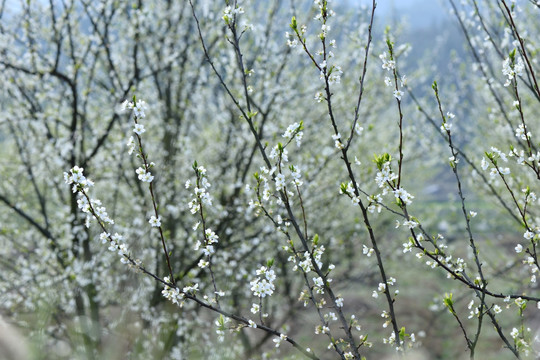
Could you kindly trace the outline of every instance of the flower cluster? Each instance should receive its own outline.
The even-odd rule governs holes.
[[[71,169],[69,173],[64,172],[64,179],[67,184],[73,184],[72,191],[80,193],[77,201],[78,207],[81,211],[87,215],[85,225],[89,228],[92,217],[97,218],[102,224],[114,224],[114,221],[109,217],[105,207],[103,207],[101,201],[97,199],[88,198],[88,189],[94,185],[94,182],[84,176],[84,169],[76,166]]]
[[[127,109],[133,110],[134,116],[139,119],[146,117],[145,110],[147,109],[147,105],[145,101],[141,100],[137,100],[135,98],[133,102],[131,102],[127,100],[124,101],[121,106],[121,110],[124,111]]]
[[[363,248],[362,253],[368,257],[371,257],[374,252],[374,249],[369,247],[364,244],[363,243]]]
[[[290,175],[290,182],[299,188],[303,183],[300,179],[301,175],[300,171],[297,166],[291,165],[288,167],[290,174],[286,176],[282,166],[284,162],[288,162],[288,152],[286,148],[288,144],[279,143],[270,150],[269,158],[277,162],[270,170],[264,166],[260,168],[260,172],[254,174],[257,181],[257,193],[259,194],[262,188],[262,200],[268,201],[272,195],[269,182],[269,178],[273,177],[275,185],[276,192],[285,191],[288,197],[289,204],[293,204],[291,199],[296,194],[292,191],[287,189],[286,184]],[[290,139],[295,138],[299,146],[302,134],[302,123],[291,125],[282,136]],[[261,206],[260,200],[259,196],[259,202],[250,201],[250,207]],[[282,204],[283,200],[280,196],[276,196],[277,204]],[[282,223],[279,219],[277,223]],[[300,140],[297,136],[300,135]]]
[[[93,182],[84,176],[84,169],[76,166],[70,170],[70,173],[64,173],[64,178],[67,184],[73,184],[73,192],[79,192],[79,198],[77,201],[78,206],[81,211],[87,215],[85,224],[89,228],[92,217],[96,218],[100,223],[101,227],[104,229],[105,224],[114,224],[114,221],[109,217],[105,207],[101,206],[101,201],[97,199],[91,199],[88,195],[89,187],[93,186]],[[103,231],[100,235],[100,240],[104,243],[109,242],[109,251],[116,251],[121,258],[121,262],[125,264],[130,264],[131,262],[127,246],[123,241],[123,236],[117,233],[113,235]]]
[[[372,297],[377,299],[380,293],[384,293],[387,291],[387,287],[393,285],[395,285],[396,281],[396,279],[392,277],[389,277],[386,283],[379,283],[377,289],[372,292]],[[396,296],[399,292],[399,290],[396,290],[395,292]]]
[[[381,213],[383,207],[382,206],[382,202],[383,200],[381,195],[379,194],[374,194],[376,195],[372,195],[368,196],[368,201],[369,201],[367,210],[371,213],[373,213],[377,210],[377,213]]]
[[[194,196],[188,204],[188,209],[189,207],[191,213],[195,214],[201,210],[201,204],[211,206],[212,204],[212,198],[210,194],[207,190],[211,187],[211,185],[206,176],[206,169],[202,166],[196,166],[196,163],[194,166],[197,176],[197,184],[194,188],[194,193],[190,196]],[[191,182],[187,181],[185,185],[186,189],[189,189],[191,186]]]
[[[313,288],[317,294],[324,294],[324,282],[322,278],[320,277],[313,277],[313,279],[312,279],[314,284]]]
[[[345,146],[341,141],[341,134],[339,133],[332,135],[332,139],[334,140],[334,144],[337,149],[341,149],[340,150],[345,148]]]
[[[291,179],[292,177],[291,183],[298,187],[302,186],[303,184],[304,183],[300,180],[301,178],[301,174],[299,170],[296,166],[292,165],[289,168],[289,169],[291,173]]]
[[[314,16],[314,20],[325,21],[327,17],[331,17],[335,15],[335,12],[331,9],[328,8],[328,0],[314,0],[314,4],[318,7],[319,11],[315,17]],[[328,31],[329,29],[325,30]]]
[[[383,342],[384,344],[393,345],[396,341],[395,333],[393,331],[388,338],[383,338]]]
[[[321,101],[325,100],[325,98],[323,92],[320,92],[320,91],[315,94],[314,98],[318,103],[323,102]]]
[[[138,123],[138,121],[146,117],[145,111],[147,108],[146,102],[142,100],[136,100],[134,96],[133,102],[125,101],[122,105],[122,110],[129,109],[133,110],[135,124],[134,125],[133,131],[136,135],[140,147],[139,151],[139,155],[143,160],[142,167],[137,168],[135,172],[138,176],[138,179],[143,182],[151,183],[154,178],[149,169],[156,165],[153,163],[147,163],[146,155],[143,154],[142,149],[141,136],[146,130],[143,124]],[[137,145],[135,139],[132,135],[127,142],[128,152],[131,155],[135,150]]]
[[[413,247],[414,247],[414,242],[411,240],[407,242],[402,244],[403,248],[403,253],[411,252]]]
[[[253,328],[257,328],[257,324],[252,320],[250,319],[248,322],[248,327]]]
[[[184,294],[188,294],[195,295],[196,292],[199,291],[199,285],[196,283],[194,283],[194,284],[183,287],[182,291]]]
[[[284,162],[288,162],[288,150],[280,143],[277,144],[277,145],[273,147],[269,155],[269,158],[272,159],[278,158],[282,161]]]
[[[300,147],[303,135],[302,128],[303,130],[303,126],[302,122],[299,124],[295,122],[294,124],[289,125],[282,137],[286,138],[290,140],[294,137],[297,147]]]
[[[379,57],[382,62],[382,69],[389,71],[395,69],[396,65],[394,60],[389,60],[388,61],[386,52],[379,55]]]
[[[223,14],[222,18],[225,22],[228,26],[229,25],[236,15],[244,13],[244,9],[240,6],[236,5],[234,9],[230,6],[225,6],[227,7],[223,10]]]
[[[517,76],[522,76],[524,68],[524,64],[520,56],[518,58],[516,63],[515,56],[516,52],[515,49],[510,53],[509,57],[504,60],[502,66],[502,72],[507,78],[506,82],[505,82],[504,86],[509,86],[512,80]]]
[[[296,39],[294,34],[289,34],[291,33],[287,32],[285,34],[287,41],[287,45],[292,48],[295,48],[298,44],[298,40]]]
[[[129,259],[129,255],[127,246],[123,241],[123,236],[117,233],[111,235],[108,233],[104,232],[99,235],[103,244],[109,241],[109,245],[108,250],[113,251],[117,251],[121,258],[121,262],[125,264],[129,264],[130,263]]]
[[[322,334],[326,334],[330,333],[330,328],[328,326],[324,325],[317,325],[315,329],[315,334],[317,335]]]
[[[514,327],[512,330],[511,334],[510,334],[513,339],[515,340],[517,339],[519,335],[519,331],[518,329]]]
[[[469,310],[469,312],[468,319],[472,319],[474,317],[478,317],[480,313],[480,306],[475,306],[475,302],[473,298],[468,304],[467,307]]]
[[[490,176],[492,180],[499,174],[502,176],[511,174],[510,168],[506,167],[501,167],[498,162],[499,159],[506,163],[508,162],[508,158],[506,154],[494,147],[490,147],[492,152],[486,152],[485,155],[489,159],[489,163],[484,156],[481,161],[481,166],[482,170],[487,170],[490,165],[490,161],[493,166],[490,171]]]
[[[275,180],[276,190],[279,191],[284,190],[285,186],[285,178],[284,174],[280,173],[276,175]]]
[[[409,228],[409,229],[413,229],[417,227],[420,224],[414,220],[410,219],[403,222],[403,226],[405,226]]]
[[[205,229],[205,235],[204,244],[201,243],[201,241],[197,241],[194,250],[197,251],[200,249],[205,256],[210,256],[215,253],[215,244],[218,243],[219,239],[218,235],[210,229]],[[205,262],[200,262],[199,265],[201,267],[205,267],[209,264]]]
[[[527,265],[531,275],[530,280],[531,283],[536,283],[537,279],[537,274],[539,270],[540,270],[538,266],[535,258],[531,256],[527,256],[523,261],[523,265]],[[531,243],[535,247],[536,247],[540,238],[540,227],[531,225],[529,225],[530,230],[525,231],[523,237]],[[529,196],[536,199],[536,195],[528,189],[523,189],[527,196],[526,201]],[[519,243],[515,248],[516,253],[521,253],[523,250],[523,246]],[[531,193],[528,196],[527,193]],[[526,251],[529,252],[529,250]]]
[[[182,292],[176,287],[173,288],[165,284],[164,288],[161,293],[166,299],[179,306],[183,306],[183,301],[185,296],[183,292]],[[163,282],[170,283],[170,279],[169,277],[165,277]]]
[[[444,254],[444,250],[449,246],[440,241],[444,239],[442,235],[438,234],[436,239],[437,243],[437,250],[431,253],[432,258],[424,263],[432,268],[436,268],[440,265],[444,265],[444,266],[452,271],[447,273],[447,278],[452,278],[455,276],[459,276],[459,274],[463,272],[467,266],[466,261],[462,258],[458,257],[454,260],[452,256]],[[403,252],[409,252],[413,246],[413,240],[409,240],[411,242],[402,244],[404,248]],[[415,254],[419,260],[423,260],[425,253],[423,252],[419,252]],[[424,241],[424,237],[422,234],[418,234],[417,237],[418,242]],[[452,272],[455,274],[454,276]]]
[[[331,28],[330,25],[326,24],[322,24],[321,27],[321,31],[319,35],[320,38],[326,38],[328,33],[328,30],[329,32]]]
[[[154,177],[155,176],[152,176],[151,172],[146,169],[142,167],[139,167],[136,171],[138,178],[141,182],[146,182],[150,183],[153,181]]]
[[[256,208],[261,206],[261,200],[265,201],[269,201],[272,194],[270,187],[268,178],[272,176],[276,169],[274,166],[270,171],[264,166],[260,168],[261,172],[255,172],[254,176],[257,182],[257,186],[256,189],[259,197],[259,201],[250,200],[249,204],[250,208]],[[262,196],[260,194],[262,188]]]
[[[351,181],[350,180],[347,184],[343,183],[341,185],[340,190],[340,194],[345,194],[350,197],[352,204],[357,205],[360,201],[360,200],[359,196],[356,196],[355,190]]]
[[[128,154],[131,155],[134,151],[136,147],[136,144],[134,139],[133,136],[130,136],[126,145],[128,148]]]
[[[328,7],[328,1],[322,0],[315,0],[314,3],[318,8],[318,12],[314,19],[322,23],[318,37],[323,43],[323,50],[318,50],[317,55],[324,56],[318,67],[320,71],[320,79],[323,81],[328,81],[329,85],[341,83],[341,76],[343,72],[341,67],[337,65],[331,65],[326,61],[333,58],[334,54],[331,50],[327,51],[327,48],[324,44],[331,29],[331,25],[327,23],[327,19],[335,15],[334,11]],[[336,48],[336,40],[332,39],[328,43],[332,48]]]
[[[404,203],[408,205],[412,203],[412,199],[414,199],[414,196],[410,194],[404,189],[401,186],[400,188],[393,190],[393,191],[395,198],[400,200]]]
[[[451,131],[453,124],[447,120],[455,119],[455,115],[453,113],[449,112],[447,112],[447,118],[443,118],[443,122],[440,128],[441,132],[445,133],[449,133]]]
[[[74,194],[82,188],[86,190],[94,185],[92,181],[88,179],[84,176],[84,169],[77,166],[74,166],[69,173],[64,172],[64,179],[67,184],[73,184],[72,190]]]
[[[387,154],[380,156],[376,156],[374,160],[379,170],[376,175],[375,180],[379,188],[383,188],[382,195],[385,195],[391,192],[397,200],[399,205],[410,205],[414,196],[407,192],[404,188],[400,187],[398,188],[395,180],[399,177],[391,170],[390,163],[391,157]],[[368,209],[372,214],[376,209],[380,213],[382,206],[381,207],[382,196],[379,194],[368,197],[370,204]],[[408,220],[402,224],[407,226],[411,229],[418,225],[415,221]]]
[[[341,81],[341,76],[343,72],[340,66],[336,65],[332,65],[334,66],[331,66],[328,72],[328,81],[329,85],[335,84],[339,84]]]
[[[197,178],[193,191],[192,198],[188,204],[189,209],[192,214],[200,213],[201,220],[203,223],[203,233],[204,239],[203,241],[197,240],[194,249],[195,251],[202,250],[203,255],[207,257],[207,260],[201,259],[197,265],[201,268],[206,268],[209,264],[210,258],[215,252],[215,246],[219,241],[219,236],[211,229],[205,227],[203,207],[212,205],[212,198],[210,194],[207,190],[211,187],[211,185],[206,176],[207,170],[202,166],[198,166],[196,162],[194,163],[193,168],[196,174]],[[185,185],[186,189],[190,189],[192,185],[190,180],[188,180]],[[202,222],[198,221],[193,227],[193,230],[196,231]]]
[[[452,127],[452,123],[444,122],[441,126],[440,128],[441,132],[445,133],[450,132]]]
[[[299,254],[295,256],[290,256],[287,260],[296,264],[297,258],[297,256],[299,261],[297,265],[293,266],[293,271],[297,271],[299,266],[303,272],[307,273],[313,270],[313,265],[311,257],[309,252],[307,251],[303,254]],[[323,267],[323,263],[321,260],[323,253],[324,255],[325,247],[322,245],[314,245],[312,252],[315,263],[319,269]]]
[[[531,133],[527,131],[527,130],[523,124],[520,124],[515,130],[515,136],[523,140],[527,140],[531,138]]]
[[[253,295],[262,298],[272,295],[275,289],[274,283],[276,276],[273,269],[269,269],[265,266],[261,266],[256,272],[257,277],[250,282],[251,288]]]
[[[389,160],[387,161],[382,164],[382,166],[376,175],[375,181],[377,184],[379,188],[387,189],[388,183],[393,181],[397,179],[398,177],[391,169]]]
[[[280,346],[281,342],[282,341],[287,340],[287,336],[284,334],[280,334],[280,337],[278,338],[274,338],[273,341],[275,344],[275,346],[276,348]]]

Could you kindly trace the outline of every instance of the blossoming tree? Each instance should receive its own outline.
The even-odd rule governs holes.
[[[539,306],[537,245],[540,232],[536,191],[540,168],[535,132],[540,100],[537,33],[540,4],[535,1],[447,1],[462,32],[469,55],[451,60],[452,71],[442,73],[407,64],[409,49],[391,28],[382,33],[375,1],[367,1],[354,12],[325,0],[303,3],[280,1],[167,1],[73,1],[8,1],[0,4],[0,77],[2,85],[0,132],[5,156],[1,159],[0,210],[2,269],[0,280],[1,314],[25,329],[38,358],[312,358],[360,359],[403,355],[456,358],[466,353],[472,358],[536,357],[538,350],[535,323]],[[436,196],[425,189],[436,186]]]

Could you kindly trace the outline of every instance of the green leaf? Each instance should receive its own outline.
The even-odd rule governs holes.
[[[399,334],[400,340],[402,340],[403,341],[408,334],[405,333],[405,327],[402,327],[400,330]]]
[[[293,30],[297,31],[297,21],[294,15],[291,20],[291,22],[290,26]]]
[[[444,298],[443,301],[444,304],[453,315],[455,315],[455,311],[453,307],[453,298],[452,300],[453,294],[451,293],[446,293]]]
[[[220,314],[220,316],[218,320],[219,328],[220,330],[224,329],[225,325],[225,321],[223,315]]]
[[[391,156],[387,153],[385,153],[381,155],[374,154],[374,157],[373,162],[375,162],[379,170],[382,170],[384,163],[392,161],[391,160]]]
[[[512,63],[514,63],[515,59],[516,49],[515,47],[509,54],[509,56],[511,60]]]

